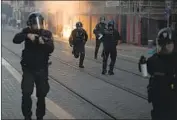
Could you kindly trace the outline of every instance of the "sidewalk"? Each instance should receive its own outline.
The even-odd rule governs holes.
[[[11,26],[3,26],[5,27],[1,29],[4,29],[10,31],[10,30],[18,32],[22,30],[22,28],[18,29],[19,28],[15,28]]]

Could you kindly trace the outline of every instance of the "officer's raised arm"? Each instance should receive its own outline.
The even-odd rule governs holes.
[[[17,44],[21,44],[27,37],[27,33],[25,32],[24,32],[27,28],[24,29],[19,33],[16,34],[13,39],[13,43]]]
[[[49,31],[47,31],[48,35],[47,33],[47,38],[46,36],[42,36],[43,42],[44,40],[44,45],[45,49],[48,53],[52,53],[54,50],[54,46],[52,33]]]
[[[97,35],[99,31],[99,24],[97,24],[94,29],[93,32],[96,36]]]
[[[121,38],[120,34],[116,29],[116,43],[119,44],[121,43]]]

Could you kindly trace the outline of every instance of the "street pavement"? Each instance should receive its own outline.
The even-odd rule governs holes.
[[[148,83],[148,79],[142,77],[138,70],[137,61],[138,63],[138,55],[134,56],[135,52],[131,52],[131,50],[141,51],[141,54],[147,54],[148,49],[144,48],[140,48],[132,46],[131,45],[129,49],[127,45],[119,46],[118,54],[115,72],[115,76],[105,76],[101,75],[101,57],[97,60],[93,60],[94,47],[89,41],[86,50],[86,58],[84,62],[85,68],[80,70],[78,67],[78,60],[74,58],[71,53],[71,49],[66,41],[65,43],[60,39],[55,37],[55,50],[51,57],[52,63],[49,69],[49,73],[50,91],[47,97],[47,104],[48,106],[45,119],[54,119],[58,118],[62,119],[72,119],[70,118],[79,119],[108,119],[112,118],[123,119],[150,119],[150,111],[152,108],[151,104],[148,104],[147,99],[147,93],[146,88]],[[4,60],[3,66],[2,79],[2,86],[7,86],[2,88],[3,98],[2,107],[2,118],[22,118],[20,107],[21,98],[20,81],[20,77],[15,77],[14,72],[6,66],[11,66],[18,75],[22,74],[20,63],[21,50],[23,49],[23,44],[18,45],[12,44],[12,39],[18,30],[14,29],[4,28],[2,31],[2,56]],[[125,48],[127,50],[119,50]],[[54,106],[58,106],[53,108],[50,106]],[[9,105],[12,109],[9,109]],[[16,88],[16,90],[12,90]],[[33,111],[35,112],[35,108]]]

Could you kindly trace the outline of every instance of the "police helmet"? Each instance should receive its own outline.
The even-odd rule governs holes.
[[[161,29],[158,33],[156,41],[156,44],[162,47],[163,46],[169,43],[174,42],[172,38],[172,29],[170,28],[165,28]]]
[[[83,24],[81,22],[77,22],[76,24],[76,28],[81,27],[83,27]]]
[[[101,17],[100,18],[100,22],[104,22],[103,21],[105,22],[105,17],[103,16]]]
[[[38,25],[38,29],[42,28],[40,27],[43,26],[44,21],[44,17],[38,12],[33,12],[31,13],[30,13],[29,17],[28,15],[27,26]]]
[[[110,26],[114,27],[114,21],[112,20],[108,22],[108,28]]]

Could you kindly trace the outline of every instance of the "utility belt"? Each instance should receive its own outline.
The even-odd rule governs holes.
[[[165,73],[159,72],[153,72],[155,73],[151,76],[152,78],[152,79],[156,77],[164,77],[162,78],[167,77],[168,80],[168,76],[170,80],[171,78],[170,83],[171,81],[170,87],[172,90],[177,88],[175,88],[175,83],[177,83],[177,78],[176,74],[173,74],[169,75]]]
[[[73,40],[73,44],[81,43],[85,42],[84,38],[80,38],[78,37],[74,39]]]
[[[169,75],[165,74],[167,73],[158,72],[154,72],[154,74],[150,77],[149,81],[149,85],[147,86],[148,96],[148,101],[149,103],[152,102],[153,94],[153,92],[157,86],[156,85],[158,84],[154,83],[158,81],[160,85],[161,83],[159,82],[162,82],[161,78],[164,79],[164,77],[168,77]],[[170,76],[169,79],[172,79],[168,82],[170,83],[169,86],[171,90],[172,91],[177,92],[177,79],[174,77],[176,77],[175,73],[174,75],[170,75]]]
[[[80,41],[82,41],[86,38],[82,37],[76,37],[75,40]]]

